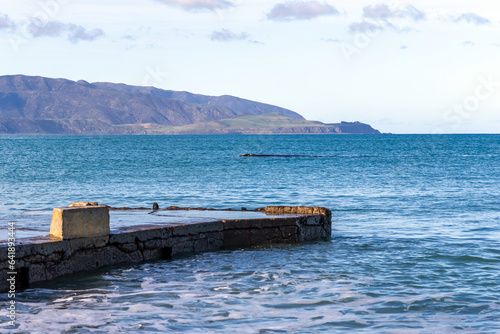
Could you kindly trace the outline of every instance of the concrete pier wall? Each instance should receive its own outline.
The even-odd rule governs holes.
[[[119,233],[112,232],[108,235],[76,238],[62,240],[57,238],[25,240],[16,246],[16,282],[19,288],[26,288],[33,283],[53,279],[57,277],[82,271],[91,271],[105,266],[126,263],[133,263],[157,259],[168,259],[180,254],[205,252],[228,248],[281,243],[294,243],[331,237],[331,211],[325,208],[297,207],[268,207],[264,209],[267,214],[284,216],[271,218],[218,220],[163,226],[156,225],[136,226],[122,229]],[[8,287],[8,273],[12,271],[8,269],[7,245],[1,245],[0,250],[0,290],[5,291]]]

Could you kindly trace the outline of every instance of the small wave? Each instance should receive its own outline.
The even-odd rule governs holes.
[[[496,263],[500,262],[500,258],[488,258],[479,256],[465,255],[456,256],[450,255],[442,255],[438,254],[431,257],[431,258],[436,259],[445,260],[449,260],[454,262],[463,263],[470,263],[468,262],[477,263]]]
[[[335,304],[331,301],[325,301],[320,301],[309,303],[302,302],[298,303],[290,303],[270,304],[263,304],[262,306],[264,307],[278,309],[292,309],[296,308],[315,307],[328,305]]]

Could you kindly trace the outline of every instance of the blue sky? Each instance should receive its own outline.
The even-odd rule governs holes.
[[[19,74],[66,78],[74,80],[120,82],[135,85],[150,85],[165,89],[181,90],[210,95],[232,95],[281,106],[298,112],[308,119],[326,122],[357,121],[367,122],[383,132],[404,133],[500,133],[500,11],[496,1],[429,0],[380,2],[374,1],[332,1],[144,0],[73,1],[69,0],[0,0],[0,75]]]

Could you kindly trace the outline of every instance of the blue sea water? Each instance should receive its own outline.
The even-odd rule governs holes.
[[[14,220],[24,210],[49,209],[82,200],[117,206],[150,206],[157,201],[162,208],[171,205],[222,208],[254,208],[270,205],[311,205],[329,207],[333,214],[332,240],[302,244],[221,251],[162,261],[107,268],[94,273],[81,274],[38,285],[16,295],[18,306],[16,333],[64,332],[68,333],[143,332],[332,333],[350,331],[358,333],[500,333],[500,135],[375,135],[371,136],[295,135],[285,136],[229,135],[225,136],[0,136],[0,223]],[[236,157],[241,153],[311,155],[315,157]],[[1,297],[0,330],[7,333],[5,298]]]

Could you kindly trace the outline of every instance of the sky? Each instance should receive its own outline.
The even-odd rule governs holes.
[[[380,1],[330,0],[326,1],[234,0],[0,0],[0,75],[22,74],[77,80],[114,82],[184,91],[209,95],[230,95],[280,106],[298,112],[307,119],[325,122],[356,121],[367,123],[383,132],[400,133],[500,133],[500,8],[495,0],[450,0]]]

